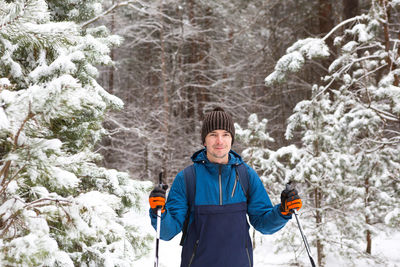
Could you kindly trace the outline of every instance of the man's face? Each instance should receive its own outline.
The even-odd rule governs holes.
[[[224,164],[228,163],[229,158],[228,154],[231,148],[232,142],[232,138],[231,134],[227,131],[223,130],[215,130],[207,134],[204,145],[207,149],[207,157],[209,161],[215,163]]]

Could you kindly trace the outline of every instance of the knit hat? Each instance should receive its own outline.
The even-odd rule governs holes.
[[[231,134],[232,138],[232,145],[234,142],[235,130],[233,121],[231,116],[227,113],[220,107],[216,107],[214,110],[206,114],[204,120],[203,120],[201,136],[202,140],[202,145],[203,143],[204,145],[207,134],[215,130],[225,130],[229,132]]]

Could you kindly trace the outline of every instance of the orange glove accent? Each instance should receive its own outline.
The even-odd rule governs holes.
[[[302,206],[302,201],[296,189],[286,189],[282,191],[281,196],[281,207],[280,207],[282,215],[287,215],[292,214],[294,209],[299,210]]]
[[[149,201],[151,209],[156,213],[156,212],[160,207],[163,214],[165,211],[165,197],[160,197],[156,196],[154,197],[149,197]]]
[[[297,199],[292,201],[286,202],[286,206],[283,212],[282,210],[281,213],[284,215],[288,215],[288,214],[293,212],[291,211],[295,209],[299,211],[302,206],[302,201],[301,199]]]
[[[157,186],[152,190],[150,194],[149,199],[150,206],[154,214],[157,214],[157,211],[160,207],[163,214],[165,211],[166,194],[166,190],[168,187],[169,186],[165,185],[161,187]]]

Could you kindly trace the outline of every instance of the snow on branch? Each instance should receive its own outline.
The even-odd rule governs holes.
[[[309,38],[303,39],[298,41],[288,48],[286,52],[287,54],[280,58],[277,63],[274,70],[270,75],[265,78],[265,84],[268,86],[278,83],[278,84],[284,82],[288,74],[295,73],[301,70],[305,63],[306,59],[312,60],[314,59],[325,58],[330,55],[329,48],[325,42],[331,35],[343,26],[349,23],[366,18],[367,17],[364,15],[353,17],[340,23],[336,26],[326,35],[322,38]]]
[[[369,107],[370,108],[380,115],[383,119],[390,121],[396,122],[400,122],[400,118],[395,116],[395,115],[380,109],[371,105],[367,107]]]
[[[43,0],[32,0],[30,1],[20,2],[7,4],[1,12],[4,13],[3,19],[0,23],[0,30],[2,30],[6,27],[22,23],[37,21],[35,22],[47,20],[49,17],[49,12],[43,12],[43,10],[47,10],[47,3]]]
[[[344,21],[343,21],[337,25],[327,34],[322,38],[323,41],[327,40],[330,36],[340,28],[345,25],[349,23],[351,23],[355,21],[365,19],[366,17],[367,16],[363,14],[363,15],[358,16],[348,19]]]
[[[73,203],[69,200],[61,198],[40,198],[25,205],[24,208],[33,208],[35,207],[46,206],[54,202],[58,204],[69,204]]]
[[[116,3],[112,5],[112,6],[102,13],[95,17],[85,22],[80,25],[82,28],[86,27],[90,24],[105,16],[110,13],[117,8],[124,6],[126,6],[133,3],[135,1],[123,1],[125,2]]]
[[[282,83],[286,78],[287,74],[295,73],[301,70],[305,63],[306,59],[311,59],[324,58],[329,56],[329,48],[322,39],[316,38],[309,38],[300,40],[295,43],[287,49],[287,54],[280,58],[277,63],[275,67],[274,72],[265,78],[265,83],[268,87],[276,83]]]
[[[89,24],[93,23],[103,17],[114,11],[116,9],[122,7],[127,6],[134,9],[139,12],[148,15],[160,15],[160,16],[168,18],[168,20],[178,22],[182,22],[178,20],[168,16],[162,12],[157,11],[156,9],[152,9],[152,12],[149,11],[143,8],[139,8],[133,4],[137,3],[137,5],[138,1],[133,1],[129,0],[129,1],[120,2],[114,4],[102,13],[85,22],[79,25],[83,28],[87,27]],[[138,3],[144,6],[144,3],[140,2]],[[163,25],[159,25],[160,27]]]

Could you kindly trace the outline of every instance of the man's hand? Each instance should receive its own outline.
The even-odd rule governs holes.
[[[165,212],[166,192],[166,191],[168,187],[167,185],[163,185],[162,187],[157,186],[152,190],[150,194],[149,199],[150,206],[154,214],[157,214],[157,210],[160,209],[163,214]]]
[[[299,210],[302,206],[302,201],[296,189],[292,188],[288,189],[288,188],[284,190],[283,190],[281,194],[281,205],[280,209],[282,214],[287,215],[292,214],[294,209]]]

